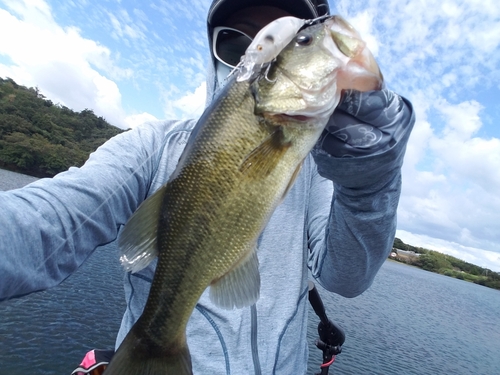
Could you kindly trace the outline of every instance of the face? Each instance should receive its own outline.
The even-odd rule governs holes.
[[[291,16],[288,12],[272,6],[256,6],[254,7],[249,7],[236,12],[227,18],[227,19],[223,26],[241,31],[249,37],[254,38],[257,33],[266,25],[280,17]],[[224,86],[226,79],[232,68],[216,59],[215,62],[216,75],[219,86],[219,88]],[[248,45],[244,45],[235,51],[231,51],[231,40],[229,40],[229,51],[226,47],[225,53],[230,55],[232,61],[231,65],[236,65],[240,58],[243,50],[250,44],[250,39],[244,36],[241,41],[248,43]],[[235,53],[230,52],[236,52],[239,56],[231,56]],[[236,40],[232,39],[234,44]]]

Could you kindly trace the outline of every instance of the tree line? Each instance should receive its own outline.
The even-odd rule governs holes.
[[[425,270],[468,281],[488,287],[500,290],[500,274],[489,269],[481,267],[459,259],[455,257],[431,250],[406,244],[400,238],[395,238],[393,248],[408,251],[412,251],[420,255],[413,257],[396,257],[395,259],[399,261],[419,267]]]
[[[110,124],[102,117],[97,117],[90,108],[80,112],[76,112],[60,104],[55,104],[43,96],[37,88],[29,88],[19,85],[13,80],[9,78],[4,79],[0,78],[0,167],[14,171],[38,177],[51,177],[58,173],[66,170],[72,166],[81,166],[87,159],[90,153],[110,138],[124,131]]]

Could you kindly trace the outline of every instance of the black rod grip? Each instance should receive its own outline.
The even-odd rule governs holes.
[[[321,322],[326,325],[329,323],[329,318],[328,320],[324,306],[324,305],[318,291],[313,282],[309,280],[309,300],[317,316],[319,317]]]

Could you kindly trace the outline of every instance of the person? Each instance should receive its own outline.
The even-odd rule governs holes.
[[[346,297],[356,297],[369,287],[392,247],[396,226],[396,214],[401,188],[401,171],[406,145],[415,120],[411,104],[405,99],[385,88],[374,92],[346,92],[313,151],[305,160],[300,175],[284,201],[276,210],[258,241],[261,281],[260,299],[252,307],[227,311],[216,308],[204,292],[189,321],[187,336],[195,374],[302,374],[307,372],[307,297],[309,272],[325,289]],[[0,298],[5,299],[23,295],[55,286],[77,269],[97,246],[115,241],[120,230],[141,203],[167,181],[174,170],[196,120],[165,121],[160,124],[145,124],[112,138],[92,154],[82,168],[72,168],[50,179],[42,179],[20,189],[0,193]],[[240,54],[260,28],[280,16],[289,15],[310,19],[329,13],[328,0],[214,0],[208,12],[207,25],[211,56],[207,82],[208,102],[214,98],[235,61],[224,59],[232,53]],[[155,269],[153,264],[138,273],[125,275],[124,283],[127,305],[116,341],[117,348],[144,308]]]

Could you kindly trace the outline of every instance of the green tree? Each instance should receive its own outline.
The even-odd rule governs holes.
[[[429,271],[441,273],[444,273],[446,269],[452,268],[451,264],[446,255],[434,251],[430,251],[427,253],[421,255],[416,263],[422,268]]]
[[[112,136],[119,134],[122,130],[112,126],[101,117],[97,117],[92,110],[86,109],[81,112],[76,112],[64,106],[56,105],[41,94],[39,88],[27,88],[17,84],[10,78],[0,79],[0,167],[41,177],[46,176],[51,176],[67,169],[71,166],[81,166],[85,161],[90,153]]]

